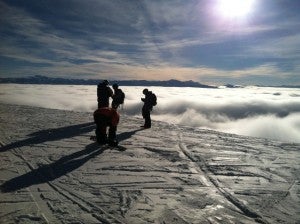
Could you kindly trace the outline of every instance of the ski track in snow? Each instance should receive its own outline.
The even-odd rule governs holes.
[[[223,133],[215,131],[174,125],[153,121],[153,128],[144,130],[138,128],[144,120],[134,117],[122,116],[117,132],[120,143],[126,150],[122,151],[99,145],[89,140],[89,136],[94,135],[95,126],[92,121],[92,114],[13,105],[0,104],[1,150],[1,165],[0,169],[1,197],[0,223],[300,223],[300,217],[300,145]]]

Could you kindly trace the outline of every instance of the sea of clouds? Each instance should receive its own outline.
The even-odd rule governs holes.
[[[158,104],[154,109],[152,115],[152,119],[177,124],[202,128],[207,128],[232,133],[258,137],[268,138],[288,142],[300,142],[300,89],[292,88],[255,87],[207,89],[201,88],[152,87],[146,87],[158,96]],[[97,108],[96,86],[74,85],[30,85],[8,84],[0,84],[0,102],[14,104],[37,106],[47,108],[91,112],[91,118],[93,111]],[[135,116],[141,116],[142,101],[140,100],[143,96],[142,91],[145,87],[120,87],[126,94],[125,102],[119,113]]]

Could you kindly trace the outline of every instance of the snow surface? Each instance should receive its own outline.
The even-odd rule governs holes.
[[[300,223],[300,144],[286,143],[259,138],[249,137],[155,121],[151,129],[142,130],[138,127],[144,122],[141,118],[121,114],[121,119],[118,129],[118,138],[123,149],[113,149],[93,143],[88,137],[94,134],[95,126],[92,119],[92,114],[88,112],[79,112],[4,104],[0,104],[1,155],[0,160],[1,201],[0,223],[214,223]]]

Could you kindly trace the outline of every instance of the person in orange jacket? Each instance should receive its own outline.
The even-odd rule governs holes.
[[[95,130],[96,135],[96,139],[99,144],[104,144],[108,143],[109,145],[114,146],[118,145],[118,140],[117,142],[116,136],[117,126],[119,122],[120,116],[116,109],[108,107],[101,107],[103,108],[99,108],[93,113],[95,124],[96,122],[96,132]],[[109,127],[108,134],[108,138],[107,135],[107,127]]]

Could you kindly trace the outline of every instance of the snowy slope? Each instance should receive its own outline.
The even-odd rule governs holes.
[[[152,129],[142,130],[138,127],[144,122],[138,118],[122,115],[118,131],[119,143],[127,150],[110,149],[90,141],[89,136],[94,134],[94,126],[91,113],[46,109],[34,107],[0,104],[1,155],[0,160],[1,201],[0,223],[300,223],[300,144],[288,144],[264,139],[227,134],[209,130],[186,127],[154,121]]]

